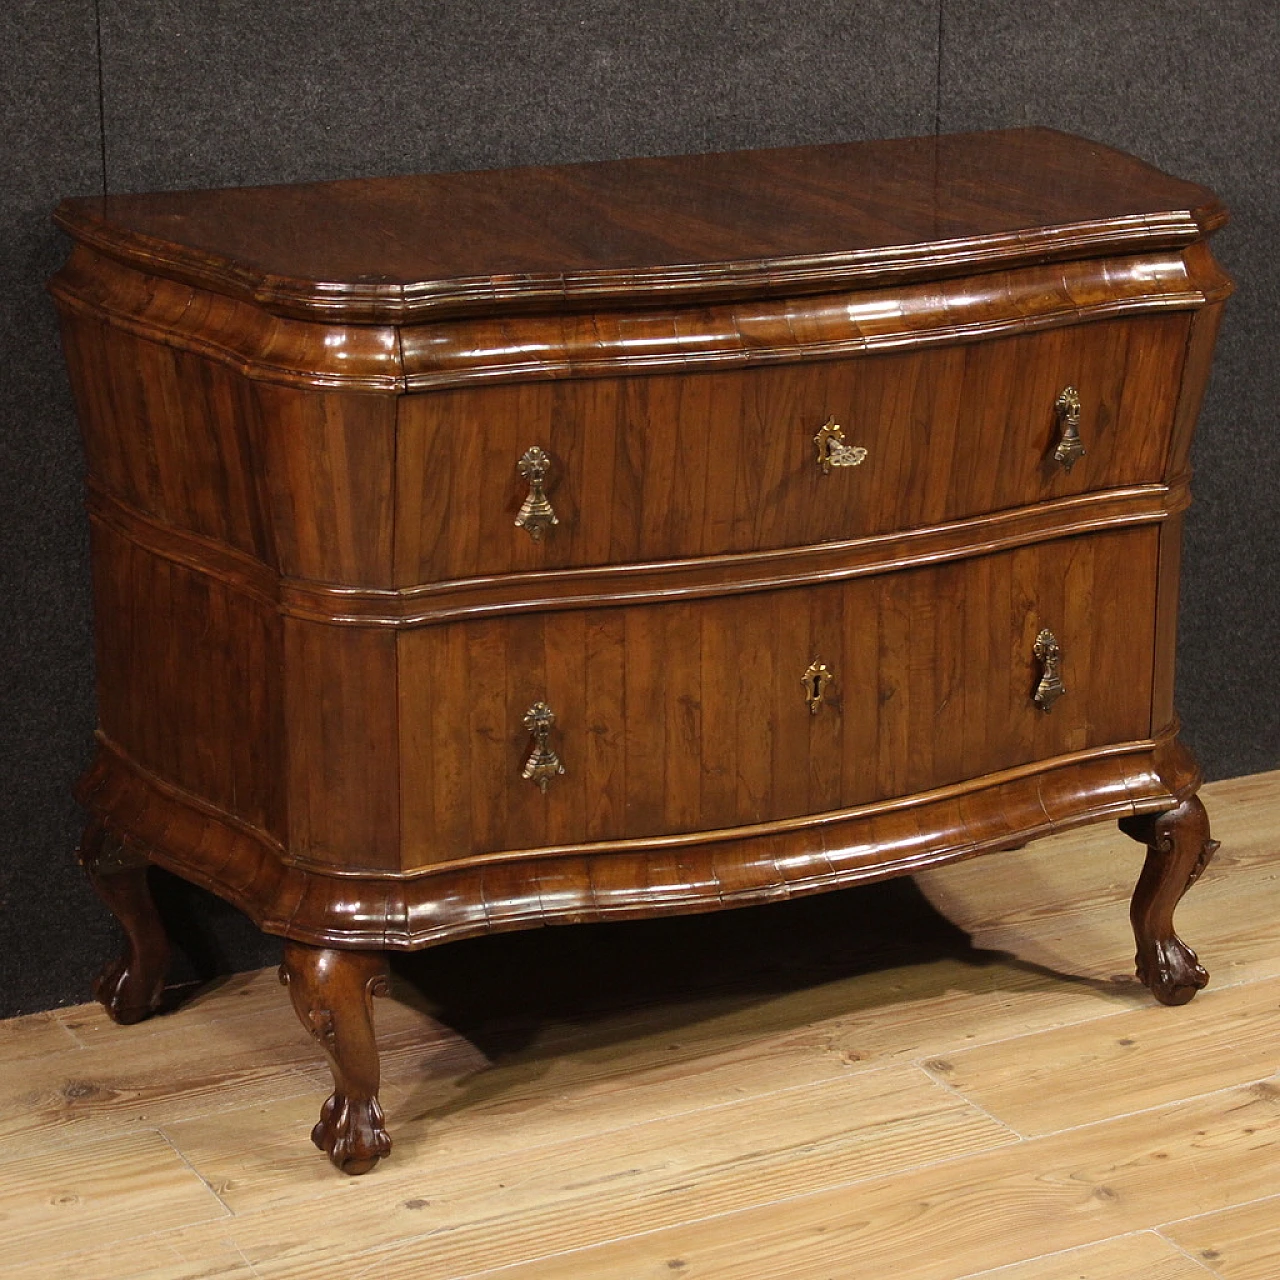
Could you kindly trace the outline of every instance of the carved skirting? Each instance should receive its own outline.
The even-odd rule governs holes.
[[[1199,787],[1200,771],[1170,730],[1155,741],[1111,748],[1112,754],[1052,761],[935,792],[853,810],[825,822],[653,840],[494,855],[405,874],[335,874],[299,864],[269,837],[214,813],[142,776],[105,744],[79,788],[79,799],[148,853],[150,859],[234,902],[267,932],[318,945],[409,950],[468,936],[557,922],[581,922],[708,910],[783,899],[888,877],[1014,845],[1082,823],[1174,809]],[[607,859],[611,874],[602,877],[593,870]]]

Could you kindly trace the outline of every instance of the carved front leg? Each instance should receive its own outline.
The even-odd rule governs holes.
[[[1208,983],[1208,973],[1199,963],[1195,952],[1178,937],[1173,924],[1173,912],[1184,893],[1195,883],[1220,845],[1211,838],[1207,813],[1198,797],[1192,797],[1174,809],[1160,814],[1143,815],[1122,819],[1119,824],[1123,832],[1149,847],[1145,864],[1133,897],[1130,914],[1137,943],[1137,975],[1159,1001],[1168,1005],[1183,1005]]]
[[[379,1082],[379,1063],[373,1025],[372,1006],[374,996],[387,994],[387,966],[382,953],[321,948],[287,941],[280,972],[300,1021],[323,1048],[333,1073],[335,1090],[325,1103],[311,1136],[315,1145],[327,1152],[334,1165],[350,1175],[365,1173],[390,1152],[391,1145],[377,1097]]]
[[[99,819],[88,824],[76,854],[97,893],[125,930],[126,944],[120,957],[106,965],[93,984],[92,995],[100,1001],[111,1018],[121,1024],[137,1023],[151,1015],[161,1004],[170,956],[169,943],[146,882],[148,861],[111,834]]]

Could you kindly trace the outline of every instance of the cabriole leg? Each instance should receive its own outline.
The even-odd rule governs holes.
[[[287,940],[280,972],[300,1021],[324,1050],[333,1074],[335,1090],[323,1106],[311,1136],[316,1146],[325,1151],[340,1170],[352,1175],[367,1172],[392,1149],[378,1100],[379,1063],[373,1025],[373,997],[387,994],[387,965],[382,953],[327,949]]]
[[[100,820],[95,819],[87,826],[76,854],[97,893],[125,930],[126,946],[118,959],[107,964],[94,982],[92,991],[112,1019],[121,1024],[137,1023],[151,1015],[161,1004],[170,956],[169,943],[146,882],[148,861],[110,833]]]
[[[1145,864],[1133,897],[1130,914],[1137,944],[1137,976],[1162,1004],[1183,1005],[1208,983],[1208,974],[1200,964],[1195,952],[1178,937],[1173,924],[1173,913],[1180,899],[1202,873],[1220,845],[1210,835],[1208,816],[1201,801],[1194,796],[1172,810],[1157,814],[1141,815],[1120,820],[1120,830],[1149,847]]]

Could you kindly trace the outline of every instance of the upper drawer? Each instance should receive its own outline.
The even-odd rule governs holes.
[[[1172,312],[1103,321],[962,345],[741,370],[533,382],[428,392],[403,398],[398,422],[395,574],[400,585],[511,571],[661,560],[807,545],[931,525],[1103,488],[1161,480],[1189,324],[1187,312]],[[535,447],[547,456],[541,487],[556,523],[516,525],[537,478],[519,470],[520,459]],[[1081,456],[1069,469],[1054,457],[1066,423],[1056,402],[1068,386],[1078,390]],[[820,466],[815,437],[829,420],[841,427],[849,465]]]

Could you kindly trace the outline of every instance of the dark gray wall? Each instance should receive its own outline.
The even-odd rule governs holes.
[[[60,195],[293,180],[787,144],[1041,122],[1085,133],[1214,186],[1235,210],[1235,222],[1219,238],[1220,255],[1238,279],[1198,440],[1196,496],[1188,527],[1178,695],[1190,742],[1213,777],[1280,765],[1280,692],[1269,674],[1277,653],[1276,497],[1280,451],[1270,409],[1277,401],[1277,146],[1278,17],[1274,0],[1109,0],[874,0],[747,0],[571,0],[558,4],[387,0],[290,6],[238,0],[9,0],[0,10],[6,74],[0,78],[0,137],[6,180],[0,188],[0,508],[4,613],[0,815],[0,1016],[84,999],[95,967],[115,945],[115,929],[70,860],[80,821],[68,790],[87,759],[93,719],[87,573],[78,445],[44,281],[64,250],[47,217]],[[270,963],[277,949],[226,906],[170,881],[162,885],[164,910],[187,950],[178,977]]]

